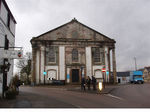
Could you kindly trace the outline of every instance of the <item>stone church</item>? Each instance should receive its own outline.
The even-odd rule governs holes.
[[[51,79],[53,79],[65,81],[65,83],[74,84],[78,84],[81,82],[81,78],[84,77],[90,76],[91,77],[92,75],[96,77],[98,81],[101,80],[106,80],[104,81],[109,82],[111,81],[115,83],[116,81],[116,70],[115,47],[115,40],[108,37],[89,27],[81,23],[74,18],[69,22],[52,30],[31,39],[32,49],[32,80],[34,84],[47,84],[49,83]],[[104,68],[105,68],[107,72],[102,72],[103,67]]]

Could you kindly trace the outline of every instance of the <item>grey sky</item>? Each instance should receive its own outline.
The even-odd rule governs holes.
[[[137,64],[139,69],[145,66],[149,66],[150,60],[149,55],[150,57],[149,47],[150,49],[150,17],[149,13],[150,9],[150,0],[6,0],[17,22],[16,33],[16,46],[20,46],[24,47],[24,51],[31,51],[31,47],[30,40],[32,37],[37,36],[41,34],[59,26],[69,21],[75,17],[79,21],[84,24],[96,30],[101,33],[110,37],[116,40],[116,53],[117,69],[118,71],[129,70],[134,70],[134,62],[133,57],[137,57]]]

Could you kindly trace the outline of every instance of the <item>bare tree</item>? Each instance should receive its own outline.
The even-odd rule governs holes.
[[[30,83],[29,78],[30,73],[31,75],[31,59],[32,55],[31,52],[26,52],[26,53],[23,59],[19,59],[17,63],[16,62],[16,67],[20,69],[20,74],[21,74],[25,73],[27,76],[27,83],[29,84]]]

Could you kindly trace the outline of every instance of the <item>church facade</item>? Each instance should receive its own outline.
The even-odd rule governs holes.
[[[90,76],[95,76],[97,80],[104,80],[107,82],[113,81],[115,84],[116,80],[116,69],[115,48],[115,40],[108,37],[85,25],[81,23],[75,19],[74,19],[69,22],[59,27],[31,39],[32,49],[32,80],[34,84],[47,84],[49,83],[51,79],[62,80],[66,82],[64,83],[74,84],[78,84],[81,82],[81,78],[84,77]],[[108,73],[103,73],[101,69],[105,68],[107,72]],[[111,71],[113,71],[113,75],[111,77]],[[112,61],[111,63],[111,59],[112,57]]]

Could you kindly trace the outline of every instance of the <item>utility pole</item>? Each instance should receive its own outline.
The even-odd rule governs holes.
[[[135,63],[135,71],[137,71],[137,66],[136,61],[136,57],[134,57]]]

